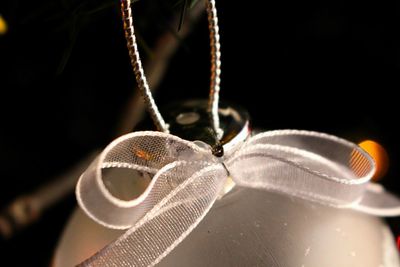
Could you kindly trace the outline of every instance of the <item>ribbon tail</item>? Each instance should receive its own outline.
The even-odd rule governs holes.
[[[370,183],[367,187],[364,195],[360,202],[354,205],[353,209],[360,211],[364,213],[379,216],[389,217],[396,216],[400,216],[400,199],[396,196],[385,190],[385,189],[381,184]]]
[[[224,184],[226,179],[226,171],[220,164],[206,165],[201,162],[187,162],[182,161],[169,164],[169,170],[161,173],[156,179],[165,182],[155,183],[152,189],[154,192],[170,190],[162,199],[157,199],[157,203],[151,210],[123,235],[114,242],[104,248],[87,260],[78,265],[78,267],[95,267],[100,266],[104,267],[119,266],[153,266],[159,262],[173,250],[202,220],[211,208]],[[198,169],[188,178],[184,176],[188,170]],[[183,181],[176,186],[172,183],[175,181]]]

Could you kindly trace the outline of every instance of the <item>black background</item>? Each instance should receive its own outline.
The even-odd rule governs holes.
[[[320,2],[280,1],[259,2],[255,1],[218,1],[222,46],[223,66],[221,99],[238,103],[248,109],[252,117],[254,126],[269,129],[289,128],[315,130],[332,133],[356,142],[368,139],[376,140],[386,148],[390,157],[390,170],[382,182],[389,189],[400,194],[399,148],[397,131],[399,100],[394,96],[399,87],[400,40],[399,7],[382,1],[372,3],[347,1],[324,1]],[[130,67],[117,3],[94,14],[84,13],[104,3],[93,1],[64,3],[69,1],[21,1],[1,1],[0,12],[9,24],[9,32],[0,38],[0,155],[1,169],[0,206],[4,206],[20,194],[29,192],[62,172],[94,148],[104,146],[112,140],[118,120],[122,115],[127,99],[133,94],[134,78]],[[209,56],[207,23],[204,17],[172,60],[166,78],[157,92],[156,101],[161,105],[173,100],[207,96]],[[73,193],[68,198],[49,211],[35,224],[0,246],[1,259],[9,266],[48,266],[58,238],[75,204]],[[162,30],[163,20],[158,16],[164,4],[159,1],[141,1],[135,5],[139,30],[150,45]],[[396,235],[400,234],[399,219],[390,219],[389,223]],[[63,65],[63,58],[66,54],[70,55]]]

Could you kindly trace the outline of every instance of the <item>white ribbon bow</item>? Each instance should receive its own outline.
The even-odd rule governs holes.
[[[374,162],[367,153],[354,144],[333,136],[315,132],[291,130],[265,132],[254,136],[244,143],[225,152],[225,156],[221,159],[213,156],[210,149],[165,133],[148,131],[144,132],[135,132],[121,137],[112,142],[91,165],[78,182],[76,192],[79,204],[88,216],[104,226],[117,229],[129,229],[117,240],[104,248],[78,266],[153,266],[158,263],[182,241],[199,223],[214,204],[229,177],[239,186],[255,188],[278,192],[339,208],[350,208],[366,213],[382,216],[393,216],[400,215],[400,200],[377,185],[369,182],[375,170]],[[109,168],[124,168],[149,173],[154,176],[145,191],[136,199],[127,201],[114,197],[103,183],[102,172]]]

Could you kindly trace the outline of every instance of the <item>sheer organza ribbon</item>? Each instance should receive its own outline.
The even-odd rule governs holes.
[[[104,226],[117,229],[128,229],[121,237],[78,266],[153,266],[158,263],[182,241],[199,223],[217,200],[228,179],[232,179],[237,185],[282,193],[339,208],[348,208],[379,216],[395,216],[400,214],[400,200],[386,191],[380,186],[369,182],[375,170],[374,162],[367,153],[354,144],[339,138],[321,133],[295,130],[281,130],[261,133],[251,137],[245,142],[225,152],[225,156],[221,158],[213,156],[210,148],[203,143],[186,141],[169,134],[149,131],[132,133],[118,138],[107,147],[80,178],[76,191],[78,202],[87,215]],[[117,198],[108,190],[103,180],[103,174],[110,168],[120,168],[133,170],[154,175],[146,190],[138,197],[128,201]]]

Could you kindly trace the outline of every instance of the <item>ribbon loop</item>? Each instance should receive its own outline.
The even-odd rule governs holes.
[[[308,163],[309,167],[317,172],[323,173],[329,176],[335,176],[340,179],[351,180],[349,183],[364,183],[371,179],[375,171],[375,165],[372,158],[363,150],[358,146],[352,143],[338,137],[318,132],[294,130],[276,130],[262,133],[252,137],[248,143],[248,146],[253,146],[257,144],[261,144],[276,145],[281,151],[285,150],[291,153],[300,154],[302,157],[309,158]],[[288,156],[289,160],[294,161],[294,157]],[[346,183],[346,181],[337,181],[342,182]],[[296,149],[299,153],[295,153]],[[359,179],[361,181],[354,181]]]
[[[79,204],[88,215],[97,222],[107,227],[115,229],[125,229],[130,227],[148,211],[152,207],[149,203],[154,194],[153,187],[157,179],[153,179],[145,191],[137,198],[129,201],[120,199],[113,195],[106,186],[103,180],[103,171],[110,168],[129,169],[148,173],[152,175],[156,174],[161,177],[164,171],[168,170],[168,164],[182,159],[195,161],[196,160],[203,160],[203,162],[211,162],[211,153],[199,147],[191,142],[183,140],[175,136],[163,133],[148,131],[150,132],[138,132],[125,135],[117,139],[110,144],[91,165],[88,169],[81,177],[77,185],[76,190],[77,199]]]
[[[367,154],[354,144],[330,135],[312,132],[287,130],[262,133],[253,137],[244,148],[238,151],[234,157],[230,159],[228,165],[236,183],[243,186],[271,190],[337,207],[344,207],[352,205],[360,200],[367,184],[375,170],[373,161]]]

